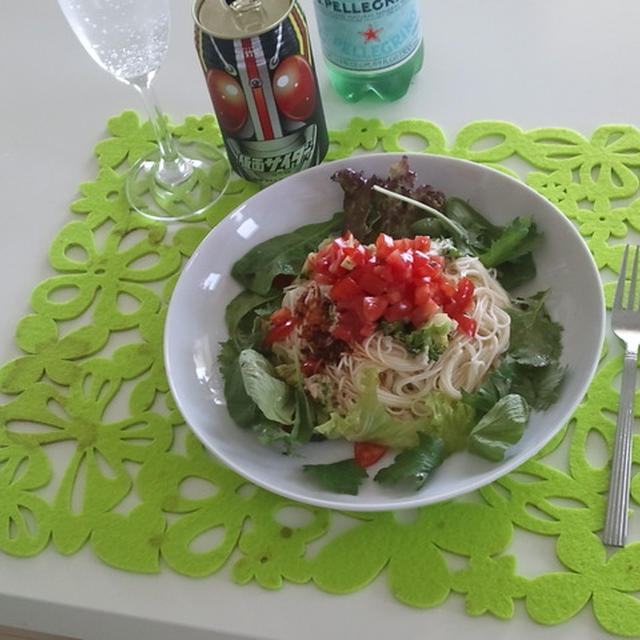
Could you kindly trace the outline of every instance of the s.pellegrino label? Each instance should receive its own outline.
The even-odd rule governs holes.
[[[368,72],[384,69],[399,64],[414,53],[422,41],[420,18],[416,0],[367,0],[361,1],[339,0],[314,0],[315,10],[324,57],[331,63],[348,70]]]

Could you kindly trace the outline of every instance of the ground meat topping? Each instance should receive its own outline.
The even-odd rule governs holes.
[[[332,301],[324,295],[317,285],[312,284],[305,295],[301,296],[296,303],[293,314],[298,323],[299,335],[302,343],[301,350],[305,356],[317,359],[325,363],[336,363],[343,352],[350,351],[349,345],[344,341],[334,338],[330,332],[335,322],[335,310]]]

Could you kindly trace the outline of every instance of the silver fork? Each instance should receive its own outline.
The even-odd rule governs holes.
[[[621,385],[619,406],[615,436],[610,485],[603,538],[604,544],[612,546],[624,546],[628,528],[629,489],[630,485],[632,431],[634,416],[634,399],[638,351],[640,344],[640,308],[634,305],[638,271],[638,260],[640,248],[636,246],[633,263],[627,302],[625,307],[623,303],[629,248],[627,244],[624,252],[621,269],[618,281],[612,310],[611,325],[614,334],[625,343],[624,367]]]

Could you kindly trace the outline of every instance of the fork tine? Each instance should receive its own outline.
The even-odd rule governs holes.
[[[638,260],[638,255],[640,251],[640,245],[636,245],[636,263]],[[639,311],[640,311],[640,302],[639,300],[636,310]]]
[[[629,296],[627,304],[627,310],[632,310],[634,306],[635,300],[635,293],[637,277],[638,265],[638,246],[636,246],[633,263],[630,284]]]
[[[619,277],[617,284],[614,300],[613,307],[615,309],[622,309],[622,301],[626,276],[627,264],[627,260],[629,249],[629,245],[626,245],[623,255],[623,257]]]

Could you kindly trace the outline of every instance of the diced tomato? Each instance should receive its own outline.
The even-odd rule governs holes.
[[[411,279],[413,258],[412,254],[407,251],[402,252],[395,248],[394,251],[390,253],[386,260],[387,263],[390,267],[392,272],[399,281],[408,281]]]
[[[331,298],[336,301],[345,301],[363,295],[363,290],[351,276],[346,276],[340,280],[331,288],[330,293]]]
[[[342,237],[335,238],[332,245],[342,248],[349,246],[353,246],[355,239],[351,231],[347,230]]]
[[[330,286],[329,295],[336,306],[337,320],[331,335],[347,342],[359,341],[373,333],[380,318],[393,322],[400,320],[410,321],[418,328],[440,309],[459,322],[460,330],[471,335],[475,330],[474,320],[465,314],[472,300],[473,284],[466,278],[462,278],[456,283],[443,275],[444,257],[430,255],[431,241],[428,236],[394,239],[385,234],[379,234],[375,241],[375,249],[362,245],[349,231],[342,236],[333,240],[316,253],[309,256],[308,265],[318,283]],[[275,333],[275,327],[284,326],[290,319],[284,311],[274,314],[271,331]],[[304,365],[308,371],[311,365]]]
[[[283,323],[288,320],[292,317],[291,310],[286,307],[282,307],[271,314],[269,318],[270,322],[274,325],[278,325]]]
[[[421,326],[431,318],[437,311],[440,307],[431,299],[425,302],[425,303],[415,307],[411,313],[411,323],[417,328]]]
[[[407,238],[402,238],[400,239],[394,240],[394,245],[395,249],[397,249],[401,252],[407,252],[413,249],[413,243],[411,239]]]
[[[389,303],[385,296],[365,296],[363,299],[363,313],[365,321],[375,323],[378,319],[382,317]]]
[[[377,238],[375,243],[376,249],[376,255],[380,258],[384,259],[395,249],[394,241],[391,237],[384,233],[380,233]]]
[[[362,294],[336,303],[337,308],[341,313],[347,311],[348,311],[356,315],[360,323],[365,322],[363,303],[363,296]]]
[[[476,320],[466,314],[461,314],[453,318],[457,321],[459,330],[466,334],[470,336],[474,336],[476,332],[477,328],[477,324]]]
[[[314,279],[318,284],[330,285],[335,283],[335,276],[326,275],[321,273],[317,273],[314,275]]]
[[[352,342],[360,338],[359,331],[362,324],[356,313],[347,309],[346,311],[340,313],[337,323],[332,332],[332,336],[346,342]]]
[[[412,310],[412,306],[408,302],[404,301],[401,301],[397,303],[389,306],[386,310],[384,314],[384,318],[389,322],[394,322],[409,317]]]
[[[366,293],[372,295],[380,295],[384,293],[388,287],[389,283],[376,274],[374,270],[377,267],[369,268],[357,269],[353,276],[353,277]]]
[[[445,297],[450,299],[454,297],[456,293],[456,288],[449,282],[444,278],[440,278],[439,285],[440,289]]]
[[[460,305],[463,310],[467,309],[471,302],[475,287],[472,281],[465,277],[461,277],[457,284],[455,299],[456,303]]]
[[[352,342],[356,337],[355,333],[350,329],[340,324],[337,324],[332,331],[331,334],[335,339],[343,341],[347,343]]]
[[[417,306],[424,304],[428,301],[432,299],[432,292],[434,288],[433,284],[427,280],[417,282],[414,289],[413,300],[414,304]]]
[[[331,262],[329,258],[325,255],[315,254],[309,261],[309,266],[313,271],[317,280],[317,275],[328,275]]]
[[[445,306],[451,302],[451,298],[445,295],[443,291],[440,289],[438,284],[434,289],[432,293],[432,298],[438,305],[444,309]]]
[[[363,265],[367,262],[368,253],[366,249],[363,245],[359,244],[357,247],[346,247],[343,252],[344,253],[344,257],[340,264],[344,269],[350,270]]]
[[[264,345],[268,347],[272,346],[276,342],[284,340],[294,329],[297,323],[293,317],[279,324],[273,326],[268,332],[264,340]]]
[[[432,261],[431,257],[421,251],[415,251],[413,255],[413,274],[417,277],[429,277],[433,278],[437,276],[441,273],[441,267],[439,264]]]
[[[359,331],[361,338],[366,338],[372,335],[376,330],[377,326],[375,322],[367,322],[365,321],[362,325]]]
[[[403,297],[403,292],[399,289],[394,289],[387,292],[386,295],[387,299],[390,304],[394,304],[400,302]]]
[[[308,358],[301,363],[301,370],[304,376],[310,376],[316,373],[320,367],[321,363],[321,360],[314,358]]]
[[[349,270],[341,266],[344,258],[343,256],[338,256],[330,265],[328,270],[330,274],[334,276],[336,280],[337,280],[345,276],[349,273]]]
[[[472,281],[465,277],[463,277],[458,281],[452,301],[444,307],[446,313],[452,317],[455,317],[468,309],[471,303],[475,287]]]
[[[373,266],[372,270],[374,274],[384,281],[389,284],[395,284],[395,278],[393,273],[390,267],[386,264],[382,264]]]
[[[386,446],[370,442],[356,442],[354,445],[354,455],[355,461],[360,467],[365,468],[371,466],[382,458],[388,449]]]
[[[413,240],[413,248],[417,251],[425,252],[425,253],[429,251],[431,247],[431,241],[429,236],[415,236]]]

